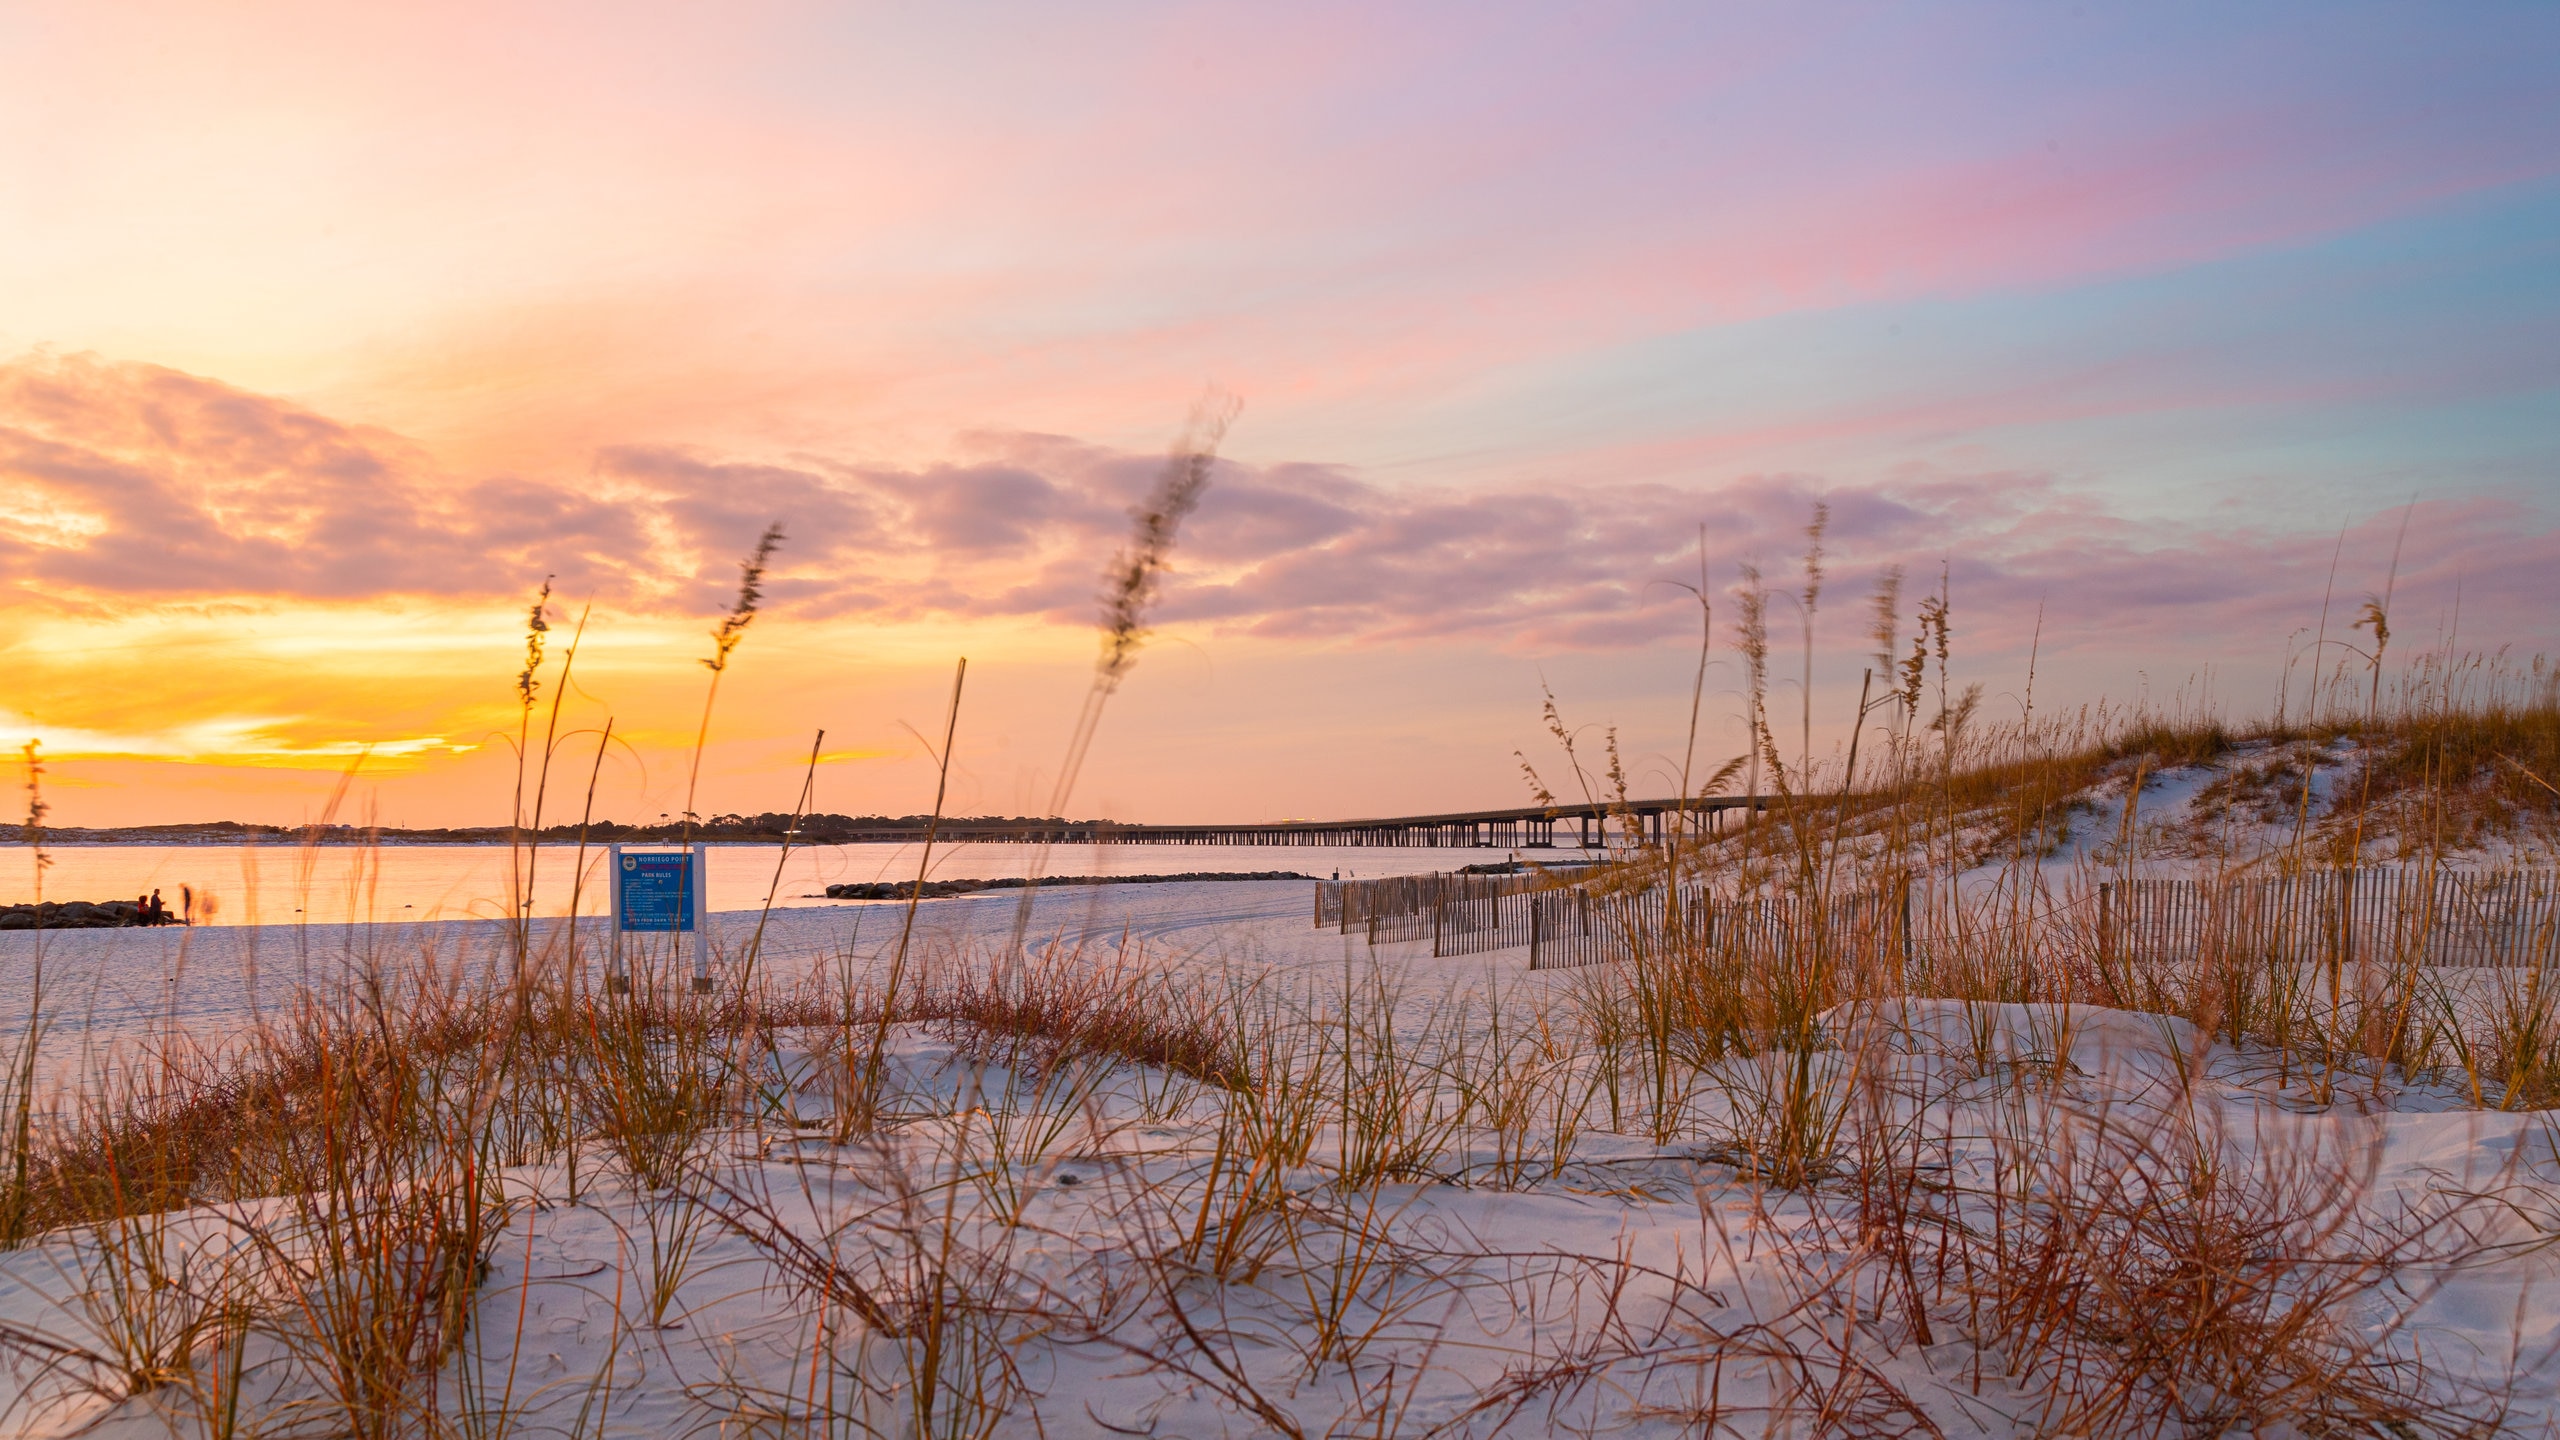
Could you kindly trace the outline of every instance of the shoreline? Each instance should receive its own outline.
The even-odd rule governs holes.
[[[0,930],[0,954],[11,944],[25,945],[39,935],[52,942],[80,937],[83,944],[150,937],[181,945],[191,936],[317,935],[322,932],[382,935],[402,931],[429,931],[440,934],[505,934],[516,922],[505,916],[440,914],[431,916],[321,917],[263,918],[251,924],[222,921],[163,925],[77,926]],[[762,918],[772,925],[794,927],[825,923],[818,918],[904,907],[912,881],[889,882],[898,894],[874,897],[790,896],[798,904],[711,909],[705,913],[716,935],[737,927],[751,928]],[[1250,886],[1301,886],[1317,883],[1315,878],[1172,876],[1149,877],[1072,877],[1043,880],[1038,893],[1122,890],[1135,881],[1146,891],[1179,885]],[[964,900],[1002,895],[1012,904],[1023,887],[1018,880],[927,882],[925,900]],[[573,922],[567,914],[539,914],[529,917],[537,932],[552,933]],[[579,913],[573,920],[580,930],[605,930],[611,918],[600,910]],[[957,883],[965,888],[954,891],[934,888]]]
[[[98,1044],[140,1041],[171,1024],[208,1040],[289,1000],[299,986],[327,987],[382,971],[438,984],[477,981],[507,962],[514,925],[504,917],[370,920],[300,919],[245,925],[0,932],[0,1050],[25,1029],[35,955],[43,955],[49,1053],[74,1058]],[[1129,943],[1175,963],[1209,952],[1243,964],[1339,963],[1345,940],[1310,925],[1305,882],[1084,887],[1043,894],[1031,936],[1040,944],[1115,953]],[[898,942],[905,901],[844,901],[828,904],[710,911],[706,928],[722,974],[762,925],[761,968],[785,979],[843,966],[868,974]],[[912,935],[920,954],[955,955],[1002,942],[1015,924],[1020,891],[954,897],[920,912]],[[611,931],[606,916],[536,916],[532,944],[559,959],[572,933],[580,965],[601,966]],[[664,936],[643,943],[664,952]]]

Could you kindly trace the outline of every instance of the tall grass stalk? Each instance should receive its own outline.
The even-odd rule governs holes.
[[[1132,535],[1105,570],[1101,615],[1101,653],[1074,723],[1046,813],[1052,818],[1063,818],[1106,706],[1133,667],[1149,632],[1147,621],[1181,527],[1207,490],[1220,444],[1242,405],[1237,397],[1212,389],[1197,402],[1148,498],[1131,513]],[[1011,942],[1018,951],[1028,932],[1039,880],[1050,848],[1045,840],[1034,849],[1018,904]]]
[[[956,663],[953,689],[947,709],[944,741],[933,757],[937,766],[936,795],[919,857],[916,879],[902,916],[900,934],[878,1001],[878,1014],[858,1075],[838,1105],[837,1124],[840,1137],[869,1129],[878,1122],[889,1032],[898,1013],[924,882],[929,878],[932,854],[947,796],[948,780],[956,742],[956,728],[965,682],[967,659],[963,657]],[[851,1061],[851,1046],[847,1045],[847,1061]]]
[[[42,787],[43,768],[39,742],[31,739],[22,748],[27,809],[21,835],[29,854],[36,919],[25,1022],[9,1058],[4,1113],[0,1118],[7,1126],[8,1183],[0,1193],[0,1250],[23,1245],[29,1233],[31,1204],[30,1181],[35,1139],[34,1122],[39,1051],[45,1022],[44,996],[45,936],[43,928],[44,876],[52,861],[45,848],[45,820],[48,810]]]
[[[1811,730],[1813,707],[1813,678],[1815,621],[1824,580],[1822,541],[1830,520],[1828,503],[1815,501],[1806,531],[1807,548],[1803,561],[1804,584],[1800,604],[1803,651],[1803,666],[1800,688],[1802,724],[1798,770],[1799,775],[1810,775],[1812,764]]]
[[[764,529],[749,556],[740,562],[740,581],[737,595],[726,615],[710,634],[715,644],[712,654],[701,662],[711,674],[688,768],[687,790],[682,812],[687,842],[700,818],[696,810],[700,770],[707,743],[716,698],[729,661],[761,608],[763,582],[770,560],[784,539],[784,525],[778,520]]]
[[[560,672],[554,683],[538,762],[533,775],[533,795],[529,815],[523,805],[530,714],[538,694],[540,670],[549,626],[544,613],[550,589],[548,580],[529,613],[526,665],[517,682],[522,705],[516,751],[516,810],[511,829],[511,849],[520,849],[521,875],[513,896],[516,937],[515,958],[519,968],[529,964],[533,953],[532,932],[549,776],[563,736],[559,730],[562,705],[571,684],[575,662],[592,607],[582,607],[562,654]],[[576,919],[575,878],[569,915],[572,927]]]

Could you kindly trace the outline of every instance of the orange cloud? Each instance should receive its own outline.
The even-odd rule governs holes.
[[[792,526],[741,667],[726,679],[704,775],[713,810],[788,808],[819,728],[835,809],[910,812],[923,769],[901,726],[939,713],[951,653],[974,659],[959,786],[973,804],[1015,812],[1032,803],[1090,662],[1097,575],[1162,459],[1056,436],[980,433],[935,465],[891,466],[808,452],[749,458],[660,445],[606,445],[576,486],[450,475],[418,445],[194,376],[90,360],[35,360],[0,369],[0,490],[59,523],[0,533],[12,695],[0,741],[40,737],[71,774],[124,776],[123,790],[84,790],[83,810],[130,819],[240,815],[243,793],[222,772],[327,778],[355,763],[394,823],[489,823],[512,803],[523,602],[544,573],[594,615],[566,683],[568,612],[557,612],[531,730],[539,737],[564,699],[553,800],[597,782],[599,814],[644,818],[678,809],[704,690],[705,630],[732,592],[736,552],[772,517]],[[1117,781],[1103,759],[1094,793],[1130,814],[1232,812],[1216,796],[1269,790],[1226,755],[1197,758],[1189,778],[1148,769],[1194,742],[1182,716],[1143,717],[1153,685],[1243,705],[1256,740],[1344,685],[1392,710],[1451,680],[1439,667],[1510,673],[1533,694],[1533,660],[1629,664],[1695,636],[1693,603],[1668,581],[1694,578],[1702,523],[1718,588],[1743,556],[1786,556],[1815,497],[1831,504],[1833,571],[1848,586],[1888,563],[1925,577],[1948,563],[1969,654],[2022,652],[2038,621],[2047,660],[2169,653],[2181,664],[2267,652],[2317,607],[2334,538],[2237,510],[2191,522],[2134,517],[2041,473],[1908,470],[1886,481],[1755,475],[1713,485],[1392,486],[1329,464],[1224,464],[1182,538],[1158,614],[1163,643],[1118,723],[1156,727]],[[2521,500],[2486,496],[2416,506],[2398,586],[2403,614],[2460,604],[2465,639],[2549,646],[2548,575],[2560,567],[2560,529]],[[1380,810],[1348,770],[1311,760],[1267,803],[1293,814]],[[2347,539],[2368,570],[2390,553],[2397,516],[2364,515]],[[1367,744],[1374,711],[1308,724],[1307,745]],[[1204,690],[1184,669],[1214,654],[1237,671]],[[274,807],[314,803],[280,777]],[[1291,786],[1344,785],[1331,805]],[[1412,766],[1376,784],[1418,784]]]

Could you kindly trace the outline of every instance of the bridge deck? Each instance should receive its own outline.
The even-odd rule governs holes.
[[[937,838],[948,843],[976,842],[1292,846],[1380,846],[1512,849],[1552,848],[1560,844],[1589,846],[1613,821],[1622,837],[1630,818],[1645,841],[1659,844],[1681,812],[1702,814],[1718,829],[1726,810],[1767,808],[1769,797],[1716,796],[1688,799],[1636,800],[1624,804],[1576,804],[1333,821],[1288,820],[1236,825],[1129,824],[1105,821],[952,821],[941,824]],[[910,841],[922,838],[922,822],[898,822],[831,839],[863,841]]]

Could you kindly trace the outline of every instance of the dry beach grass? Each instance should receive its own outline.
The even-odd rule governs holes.
[[[536,984],[348,986],[210,1058],[183,1048],[100,1067],[78,1106],[41,1115],[14,1280],[45,1279],[52,1306],[8,1310],[20,1427],[113,1420],[211,1433],[997,1433],[1159,1428],[1160,1433],[1481,1433],[1570,1429],[1727,1433],[2213,1434],[2290,1422],[2302,1433],[2492,1433],[2538,1355],[2437,1357],[2436,1292],[2491,1276],[2521,1306],[2552,1226],[2548,1138],[2537,1116],[2411,1116],[2268,1083],[2268,1048],[2216,1046],[2191,1023],[2070,1001],[1927,1000],[1846,977],[1816,996],[1792,956],[1660,951],[1604,970],[1428,991],[1362,956],[1325,984],[1035,947],[1031,953],[921,956],[878,1094],[865,1070],[871,995],[823,969],[740,996],[649,981],[610,995],[538,962]],[[2459,1122],[2492,1144],[2429,1148],[2413,1174],[2402,1119]],[[545,1321],[568,1301],[594,1334],[570,1351]]]

